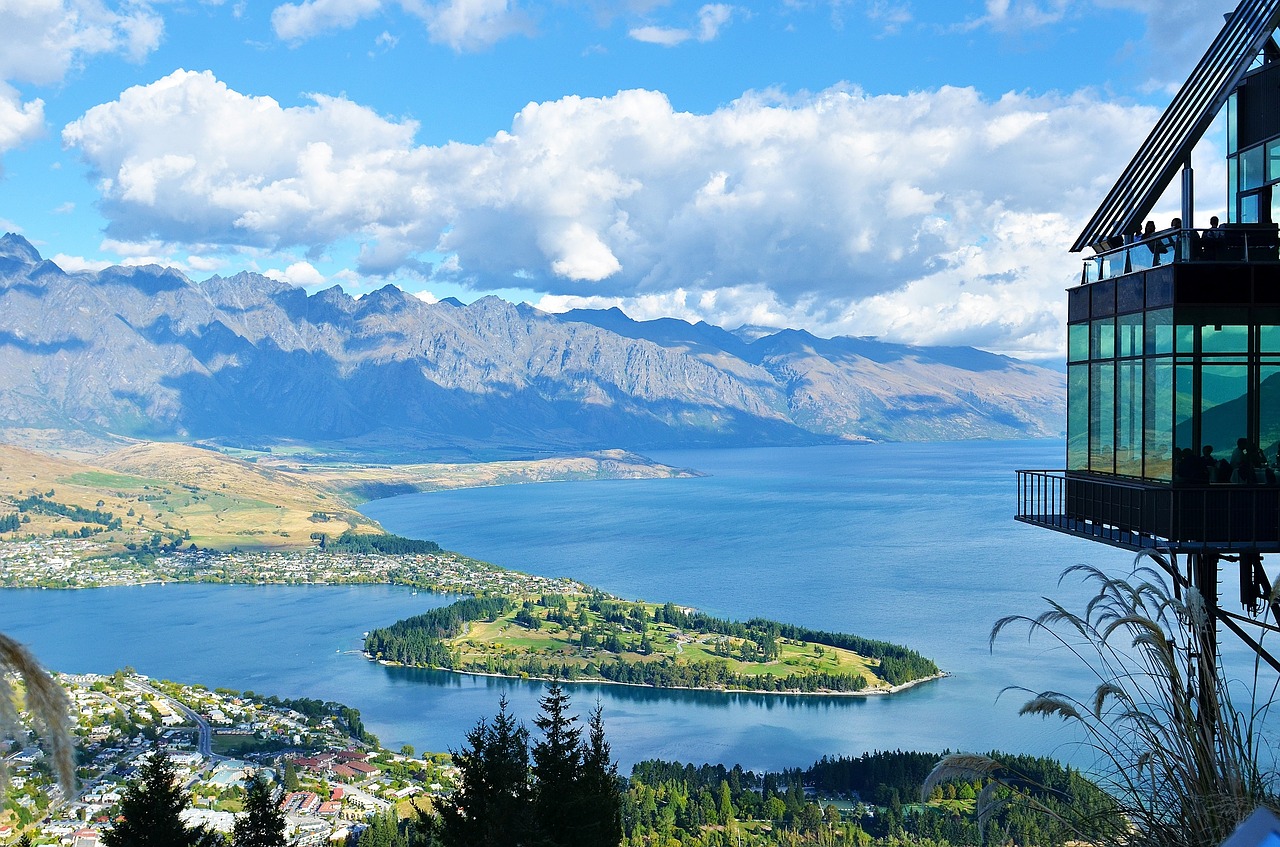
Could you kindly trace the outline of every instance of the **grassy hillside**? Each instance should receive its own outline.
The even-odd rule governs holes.
[[[345,531],[378,532],[380,526],[354,509],[367,500],[407,493],[504,484],[574,480],[692,476],[696,472],[671,468],[619,450],[578,456],[468,463],[364,464],[348,460],[323,459],[303,449],[278,452],[236,450],[234,454],[177,443],[137,442],[96,457],[60,457],[0,443],[0,538],[86,534],[111,552],[157,542],[217,549],[293,549],[311,546],[311,533],[322,532],[333,538]],[[20,526],[7,528],[3,522],[19,512]]]
[[[58,458],[0,444],[0,519],[23,508],[20,526],[0,537],[88,533],[110,550],[147,544],[158,534],[168,543],[179,537],[186,544],[219,549],[234,547],[268,549],[307,546],[310,534],[320,527],[335,535],[348,528],[378,528],[331,492],[292,475],[200,449],[178,444],[141,443],[100,457],[93,464]],[[118,529],[106,516],[119,521]]]

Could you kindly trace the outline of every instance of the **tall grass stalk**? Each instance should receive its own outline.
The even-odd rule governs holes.
[[[53,768],[66,796],[71,796],[75,782],[75,752],[70,715],[70,703],[65,691],[40,665],[29,649],[0,632],[0,740],[13,739],[23,744],[32,743],[33,739],[21,720],[20,708],[25,708],[37,738],[43,742],[53,763]],[[8,775],[4,760],[0,757],[0,789],[6,785]],[[20,700],[17,685],[19,678],[22,683],[22,696]]]
[[[1080,614],[1046,598],[1050,608],[1038,616],[1012,615],[994,623],[990,643],[1011,627],[1026,626],[1028,638],[1043,634],[1075,656],[1091,673],[1097,684],[1084,696],[1012,687],[1029,695],[1019,714],[1061,718],[1083,730],[1084,742],[1095,754],[1094,778],[1117,799],[1115,827],[1081,820],[1082,836],[1094,843],[1112,843],[1135,847],[1215,847],[1259,805],[1278,809],[1272,746],[1264,731],[1265,718],[1277,690],[1277,681],[1263,682],[1261,662],[1255,658],[1250,679],[1229,679],[1216,655],[1218,673],[1200,674],[1196,662],[1207,628],[1213,626],[1200,593],[1186,588],[1180,598],[1171,593],[1162,574],[1142,557],[1148,556],[1169,573],[1169,562],[1158,554],[1143,553],[1127,579],[1112,578],[1093,566],[1080,565],[1067,569],[1061,577],[1079,576],[1097,589]],[[978,773],[992,765],[950,756],[939,764],[931,783],[963,772]]]

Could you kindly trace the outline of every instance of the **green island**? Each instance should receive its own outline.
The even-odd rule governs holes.
[[[418,480],[419,489],[500,481],[562,479],[581,473],[619,476],[692,474],[617,456],[504,463],[500,475],[440,466],[389,466],[369,469],[337,464],[309,469],[260,456],[253,462],[183,445],[138,444],[110,455],[108,469],[0,446],[0,587],[83,588],[163,582],[243,584],[391,584],[470,597],[368,634],[366,655],[383,662],[510,677],[597,681],[664,688],[816,694],[883,694],[943,675],[934,662],[905,647],[847,634],[824,632],[762,619],[739,622],[719,619],[675,604],[623,600],[572,580],[522,574],[442,549],[434,542],[391,535],[352,507],[375,480]]]
[[[942,675],[935,663],[906,647],[847,634],[824,632],[758,618],[743,622],[729,621],[675,605],[624,601],[596,591],[520,597],[504,595],[469,598],[370,632],[365,638],[365,653],[376,661],[512,677],[602,681],[655,687],[764,692],[866,694],[885,693]]]

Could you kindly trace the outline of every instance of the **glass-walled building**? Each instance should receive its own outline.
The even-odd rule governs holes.
[[[1200,458],[1209,446],[1215,459],[1228,460],[1241,437],[1260,449],[1274,465],[1280,445],[1280,266],[1272,261],[1230,262],[1192,260],[1147,269],[1077,287],[1069,292],[1067,470],[1076,473],[1102,474],[1155,483],[1192,482],[1179,476],[1176,458],[1187,449]]]

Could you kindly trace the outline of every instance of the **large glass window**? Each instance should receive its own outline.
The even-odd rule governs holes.
[[[1118,356],[1125,357],[1143,355],[1143,334],[1144,330],[1143,317],[1141,313],[1121,315],[1117,320],[1118,348]]]
[[[1260,221],[1259,214],[1259,198],[1257,194],[1249,194],[1239,196],[1239,210],[1238,221],[1241,223],[1257,223]]]
[[[1240,190],[1245,191],[1260,187],[1266,180],[1264,165],[1264,151],[1262,146],[1256,146],[1242,152],[1238,158],[1239,166],[1239,184]]]
[[[1089,324],[1073,324],[1068,326],[1068,362],[1080,362],[1087,361],[1089,357],[1089,342],[1090,328]]]
[[[1115,366],[1113,362],[1091,364],[1090,409],[1089,427],[1090,433],[1090,469],[1098,472],[1115,473]]]
[[[1173,424],[1174,446],[1181,449],[1196,449],[1194,428],[1195,404],[1194,381],[1194,370],[1191,364],[1177,363],[1174,368],[1174,395],[1173,399],[1174,417]]]
[[[1265,145],[1266,155],[1265,153],[1267,173],[1266,176],[1267,181],[1274,181],[1280,179],[1280,141],[1274,140],[1269,142]]]
[[[1229,200],[1227,207],[1227,223],[1233,223],[1239,222],[1239,215],[1235,200],[1238,194],[1237,165],[1237,159],[1231,158],[1227,161],[1228,167],[1228,185],[1227,196]]]
[[[1143,361],[1139,359],[1121,361],[1117,365],[1116,430],[1116,474],[1140,477],[1143,471],[1142,434],[1144,424],[1143,413]]]
[[[1067,433],[1067,466],[1069,470],[1086,471],[1089,467],[1089,366],[1085,364],[1073,365],[1068,368],[1068,410]]]
[[[1205,325],[1201,331],[1202,349],[1203,354],[1234,354],[1243,355],[1248,353],[1248,326],[1238,325]]]
[[[1115,357],[1115,322],[1113,318],[1106,318],[1098,320],[1094,320],[1091,325],[1091,342],[1090,359],[1107,359]]]
[[[1280,447],[1280,360],[1264,360],[1260,368],[1258,392],[1259,430],[1258,444],[1265,453],[1269,461],[1275,464],[1278,458],[1277,451]]]
[[[1215,446],[1215,455],[1234,448],[1238,438],[1249,438],[1248,415],[1248,368],[1244,363],[1222,364],[1203,363],[1201,368],[1200,415],[1201,443]]]
[[[1198,326],[1187,324],[1180,324],[1176,327],[1175,334],[1175,352],[1182,355],[1192,355],[1195,351],[1195,342],[1198,331]]]
[[[1171,309],[1161,309],[1147,312],[1146,317],[1146,350],[1148,354],[1165,355],[1173,352],[1173,345],[1174,329]]]
[[[1172,360],[1167,358],[1148,360],[1145,372],[1144,474],[1145,478],[1167,481],[1172,478],[1172,426],[1174,401]]]

